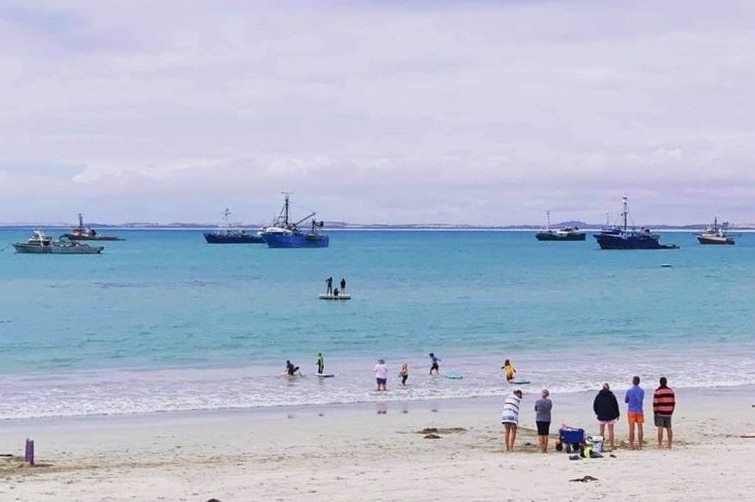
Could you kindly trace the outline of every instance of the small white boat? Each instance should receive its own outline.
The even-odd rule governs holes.
[[[100,254],[104,247],[100,246],[91,246],[88,244],[63,238],[56,240],[39,230],[34,230],[31,237],[25,242],[11,243],[18,253],[27,254]]]

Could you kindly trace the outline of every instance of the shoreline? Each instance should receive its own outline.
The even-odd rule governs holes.
[[[174,410],[112,414],[11,418],[0,420],[0,440],[9,431],[27,429],[31,426],[42,429],[77,429],[117,425],[149,426],[164,423],[211,423],[217,421],[250,420],[261,421],[330,415],[347,416],[376,413],[385,414],[389,413],[432,412],[463,410],[489,410],[501,405],[508,391],[518,386],[512,386],[508,389],[502,389],[499,396],[444,397],[428,398],[403,398],[397,393],[391,395],[391,391],[378,395],[376,400],[349,402],[283,405],[264,407],[239,407],[212,409]],[[685,388],[672,387],[680,399],[691,398],[693,402],[709,399],[716,396],[733,401],[755,396],[755,385]],[[563,410],[570,417],[581,417],[582,407],[590,409],[596,390],[550,394],[554,404],[555,413]],[[520,387],[525,393],[523,407],[531,400],[533,405],[540,392],[540,387],[525,385]],[[627,389],[611,387],[623,409],[623,392]],[[653,388],[646,388],[644,382],[646,407],[651,403]],[[752,397],[752,405],[755,409],[755,397]]]
[[[79,500],[84,502],[158,499],[199,501],[274,500],[305,496],[315,500],[426,500],[428,488],[443,494],[443,499],[482,500],[507,500],[563,500],[566,492],[575,500],[628,500],[648,497],[661,501],[747,498],[755,488],[755,476],[741,476],[755,450],[755,440],[738,437],[755,429],[755,410],[752,406],[752,389],[677,391],[678,408],[674,416],[675,444],[673,450],[657,449],[650,405],[653,390],[646,387],[645,451],[629,451],[619,446],[612,457],[570,461],[567,454],[551,451],[545,455],[534,452],[534,404],[540,389],[525,390],[515,453],[502,453],[499,418],[502,398],[372,403],[213,412],[158,413],[147,416],[118,416],[56,420],[44,419],[0,424],[0,452],[22,455],[25,437],[35,439],[39,467],[29,468],[6,462],[0,470],[7,481],[0,489],[0,496],[12,495],[19,500]],[[598,432],[591,408],[594,392],[554,396],[552,438],[561,422],[584,428],[586,436]],[[616,431],[618,445],[626,438],[625,406]],[[589,485],[568,481],[587,475],[599,479]],[[437,438],[426,438],[425,429],[435,428]],[[623,389],[615,391],[620,403],[623,399]]]

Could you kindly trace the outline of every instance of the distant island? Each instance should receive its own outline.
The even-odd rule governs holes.
[[[339,221],[324,221],[324,227],[330,229],[357,230],[361,229],[368,230],[414,229],[419,230],[536,230],[543,229],[542,225],[483,225],[431,223],[381,224],[358,224]],[[131,222],[119,224],[93,222],[86,226],[98,229],[104,228],[117,229],[194,229],[199,230],[217,228],[217,223],[176,222],[164,224],[149,222]],[[72,226],[67,223],[20,223],[0,223],[0,229],[33,228],[63,229]],[[655,225],[643,225],[655,230],[681,230],[696,231],[708,229],[710,223],[702,224],[676,225],[659,224]],[[590,231],[603,229],[604,224],[595,224],[578,221],[566,221],[559,223],[554,223],[550,227],[575,227]],[[238,224],[235,228],[255,230],[265,226],[265,224]],[[755,224],[750,223],[730,227],[735,230],[755,230]]]

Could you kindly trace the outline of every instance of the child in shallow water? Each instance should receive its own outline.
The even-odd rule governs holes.
[[[408,363],[404,362],[401,367],[399,374],[399,376],[401,380],[401,384],[402,386],[406,386],[406,382],[408,378],[409,371],[408,367]]]
[[[514,379],[515,373],[516,375],[516,370],[512,363],[511,363],[509,359],[506,359],[503,366],[502,365],[502,369],[505,375],[507,381],[509,382]]]

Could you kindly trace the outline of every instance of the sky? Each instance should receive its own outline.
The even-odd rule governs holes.
[[[283,190],[290,192],[294,216],[315,210],[323,220],[368,224],[440,223],[482,225],[542,224],[549,209],[552,222],[575,220],[596,223],[618,220],[622,196],[628,195],[632,219],[637,225],[707,223],[716,218],[738,224],[755,223],[755,1],[447,0],[257,1],[219,0],[55,0],[0,0],[0,222],[75,222],[80,211],[92,222],[218,222],[227,206],[239,223],[267,223],[280,211]]]

